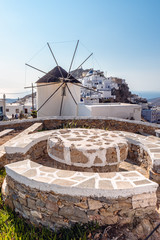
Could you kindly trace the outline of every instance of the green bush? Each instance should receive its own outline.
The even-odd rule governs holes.
[[[33,110],[31,114],[31,115],[33,118],[37,118],[37,111],[35,110]]]

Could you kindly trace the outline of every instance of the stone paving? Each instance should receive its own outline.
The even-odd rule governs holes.
[[[20,183],[24,184],[29,187],[38,189],[42,191],[52,191],[58,194],[68,194],[72,196],[92,196],[112,198],[127,197],[139,194],[151,192],[156,192],[158,185],[150,180],[145,178],[143,175],[136,171],[124,172],[102,173],[81,172],[73,171],[61,170],[54,168],[47,167],[33,162],[29,160],[24,160],[24,161],[13,163],[5,166],[8,177],[9,176]]]

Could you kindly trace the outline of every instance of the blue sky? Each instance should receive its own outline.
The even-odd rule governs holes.
[[[31,0],[0,0],[0,84],[0,92],[26,92],[24,86],[36,81],[41,74],[25,67],[25,62],[47,71],[56,66],[45,43],[49,42],[58,60],[59,64],[67,70],[77,41],[80,40],[79,46],[73,67],[75,67],[82,61],[93,51],[93,55],[83,68],[92,67],[103,70],[109,76],[121,77],[125,79],[132,91],[160,91],[160,0],[76,0]]]

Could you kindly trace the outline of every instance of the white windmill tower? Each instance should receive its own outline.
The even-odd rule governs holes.
[[[71,62],[68,73],[61,67],[59,66],[57,61],[49,44],[48,42],[47,44],[48,46],[57,66],[53,69],[47,73],[43,71],[28,64],[25,64],[28,66],[43,73],[45,73],[45,75],[36,82],[37,92],[37,109],[38,117],[51,116],[77,116],[78,114],[78,105],[80,102],[80,91],[81,87],[96,92],[98,92],[93,89],[91,89],[83,86],[80,81],[79,81],[73,77],[70,73],[79,42],[79,40],[78,39],[76,46]],[[73,71],[73,72],[80,68],[89,58],[93,53],[91,53],[79,66],[77,69]],[[27,87],[25,88],[29,88],[31,87]]]

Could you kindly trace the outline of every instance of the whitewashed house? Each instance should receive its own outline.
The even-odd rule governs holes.
[[[102,93],[96,93],[86,90],[82,88],[81,91],[82,98],[83,97],[102,98],[106,99],[111,98],[115,98],[114,94],[113,96],[112,94],[112,90],[113,88],[117,89],[119,88],[117,80],[119,78],[115,78],[111,77],[107,78],[104,76],[104,72],[99,70],[90,70],[86,75],[81,81],[84,86],[96,89],[100,92]],[[124,79],[123,81],[125,81]]]
[[[19,102],[11,103],[7,103],[6,106],[6,115],[8,118],[12,118],[13,115],[15,118],[16,113],[19,117],[20,113],[21,113],[27,116],[30,116],[32,112],[32,98],[30,97],[31,98],[27,98],[24,103]],[[34,107],[36,110],[36,98],[34,98]]]

